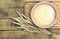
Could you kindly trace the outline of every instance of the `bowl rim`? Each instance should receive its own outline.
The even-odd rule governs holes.
[[[58,13],[57,10],[56,6],[52,3],[44,1],[42,2],[40,2],[34,5],[31,10],[30,17],[33,23],[37,26],[43,28],[50,28],[50,27],[54,25],[52,24],[55,24],[57,20],[58,15],[56,14]],[[55,12],[54,20],[53,20],[51,24],[50,22],[50,24],[46,26],[42,26],[37,24],[32,17],[32,14],[31,14],[35,8],[36,7],[39,5],[41,5],[42,4],[47,4],[51,6],[54,10]]]

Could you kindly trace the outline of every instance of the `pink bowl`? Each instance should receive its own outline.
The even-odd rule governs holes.
[[[55,12],[55,16],[53,22],[47,26],[44,27],[40,25],[36,24],[37,23],[33,20],[32,15],[32,14],[31,15],[31,19],[34,24],[39,27],[44,28],[49,28],[54,25],[52,24],[55,24],[57,19],[57,9],[56,8],[52,3],[48,2],[41,2],[37,3],[32,9],[31,12],[32,13],[34,9],[39,5],[43,4],[47,4],[51,6],[54,10]]]

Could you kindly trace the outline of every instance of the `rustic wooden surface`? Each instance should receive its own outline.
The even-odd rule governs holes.
[[[33,33],[22,31],[0,31],[0,39],[48,39],[50,38],[46,35],[42,33]]]
[[[34,2],[44,1],[44,0],[0,0],[0,39],[49,39],[50,37],[49,36],[42,33],[31,33],[31,32],[20,31],[16,27],[14,27],[14,25],[11,25],[11,22],[14,21],[10,19],[10,17],[18,17],[15,11],[15,10],[18,10],[19,12],[23,13],[24,10],[24,13],[30,13],[31,8],[34,4],[36,4],[36,3],[33,3]],[[60,9],[60,0],[45,0],[45,1],[49,1],[55,4],[54,5],[56,5],[57,9],[58,9],[58,20],[57,21],[56,24],[55,24],[56,26],[53,27],[53,28],[51,28],[51,32],[57,33],[56,34],[60,34],[60,33],[59,33],[60,32],[60,28],[59,27],[60,27],[60,23],[59,23],[60,21],[59,22],[60,18],[59,17],[60,16],[59,12],[60,12],[59,8]],[[56,29],[57,25],[59,29]],[[29,2],[32,2],[32,3],[29,3]],[[23,7],[25,8],[23,9]],[[27,9],[27,8],[29,8]],[[24,3],[25,2],[25,3]],[[26,2],[27,2],[27,3]],[[32,6],[31,5],[32,5]],[[31,7],[30,7],[31,6]],[[54,27],[55,27],[55,28]],[[59,32],[58,32],[59,31]],[[58,32],[58,33],[57,32]]]
[[[30,16],[30,12],[33,6],[37,3],[41,1],[42,0],[21,0],[23,1],[19,0],[11,0],[13,1],[9,0],[10,1],[6,0],[7,1],[1,0],[0,3],[0,23],[1,21],[0,26],[0,30],[19,30],[15,28],[17,27],[13,27],[15,26],[11,24],[12,20],[11,21],[10,17],[18,17],[15,11],[16,10],[20,11],[20,12],[25,14],[26,16]],[[52,3],[56,6],[58,13],[58,18],[56,22],[51,28],[60,28],[60,13],[59,15],[60,9],[59,11],[60,7],[60,1],[58,0],[59,1],[52,0],[54,1],[49,0],[48,1]],[[23,8],[24,6],[24,10]],[[46,1],[47,1],[48,0],[46,0]],[[24,11],[24,12],[23,13],[23,11]],[[29,13],[29,14],[28,15],[28,13]]]
[[[13,27],[15,26],[10,23],[14,20],[10,19],[12,17],[18,17],[15,11],[16,10],[20,11],[20,13],[23,13],[23,6],[24,0],[0,0],[0,30],[19,30],[15,27]]]

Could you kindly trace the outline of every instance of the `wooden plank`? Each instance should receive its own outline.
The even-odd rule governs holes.
[[[44,34],[38,33],[33,33],[22,31],[0,31],[0,39],[49,39],[49,36]]]
[[[25,2],[32,2],[37,1],[35,2],[40,1],[57,1],[55,2],[59,1],[60,1],[60,0],[25,0]]]

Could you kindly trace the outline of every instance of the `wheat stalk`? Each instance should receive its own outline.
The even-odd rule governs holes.
[[[11,17],[13,18],[10,18],[14,20],[18,22],[12,22],[12,23],[20,26],[16,28],[21,29],[25,29],[27,31],[31,32],[35,32],[39,33],[40,32],[44,33],[48,35],[49,35],[53,34],[51,32],[47,30],[42,28],[37,28],[33,26],[35,26],[32,22],[30,18],[26,17],[18,11],[16,11],[16,12],[19,17],[17,18]],[[53,37],[56,38],[58,37],[54,36],[55,35],[57,34],[54,34]]]

